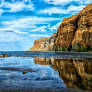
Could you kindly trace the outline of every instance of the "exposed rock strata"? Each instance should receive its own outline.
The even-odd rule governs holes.
[[[54,46],[56,38],[56,33],[55,33],[49,38],[44,38],[37,40],[35,40],[34,45],[30,50],[33,51],[47,51],[55,49],[54,48]]]
[[[82,51],[86,51],[91,50],[92,52],[92,4],[87,5],[80,13],[79,13],[73,16],[68,18],[64,18],[61,24],[58,28],[57,31],[57,35],[55,34],[56,35],[52,37],[52,35],[50,38],[37,40],[34,43],[34,45],[31,50],[32,51],[36,50],[41,51],[57,50],[59,51],[62,50],[60,51],[65,50],[71,50]]]

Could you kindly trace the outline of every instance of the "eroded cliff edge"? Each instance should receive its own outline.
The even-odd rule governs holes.
[[[55,33],[49,38],[44,38],[37,40],[34,42],[34,46],[29,50],[34,51],[72,51],[70,50],[79,51],[92,51],[92,3],[88,5],[81,11],[81,12],[73,16],[68,18],[64,18],[62,22],[58,28],[57,27],[57,31],[56,35]]]

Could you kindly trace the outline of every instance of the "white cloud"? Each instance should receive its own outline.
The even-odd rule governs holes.
[[[60,4],[64,4],[72,1],[74,0],[43,0],[49,4],[53,4],[57,5]]]
[[[81,4],[87,4],[92,3],[92,0],[44,0],[46,3],[51,4],[57,5],[66,4],[72,1],[76,1],[80,3]]]
[[[54,31],[55,29],[55,32],[60,25],[62,23],[60,22],[55,25],[51,27],[48,28],[52,31]]]
[[[49,37],[49,35],[39,34],[31,34],[30,37]]]
[[[58,20],[61,18],[56,18],[50,17],[46,18],[42,17],[25,17],[27,18],[23,18],[10,21],[2,21],[1,23],[5,26],[7,26],[11,28],[17,28],[15,29],[22,28],[22,29],[25,28],[36,28],[35,24],[48,24],[48,22]]]
[[[25,9],[29,9],[33,11],[34,9],[33,5],[30,1],[30,4],[28,5],[23,2],[14,2],[16,3],[3,2],[3,4],[1,4],[1,8],[2,6],[11,10],[6,10],[6,12],[16,12],[21,11]]]
[[[1,16],[4,11],[1,9],[0,10],[0,14]]]
[[[32,37],[48,37],[48,35],[41,34],[37,35],[39,34],[29,34],[29,32],[27,32],[28,31],[30,30],[31,31],[32,28],[32,31],[41,32],[46,32],[46,26],[43,26],[39,28],[36,26],[34,25],[39,24],[47,23],[47,25],[49,21],[50,22],[54,20],[58,20],[58,18],[48,17],[49,18],[39,17],[25,17],[27,18],[23,18],[9,21],[3,21],[0,23],[4,26],[1,27],[5,26],[3,27],[5,28],[0,28],[0,42],[11,41],[18,41],[26,39],[30,39]],[[29,29],[29,30],[27,30],[28,27]],[[26,32],[25,32],[24,33],[25,30],[26,29]]]
[[[45,26],[40,27],[36,28],[37,29],[30,30],[30,32],[46,32],[46,28],[48,27]]]
[[[30,34],[27,32],[22,32],[18,30],[16,30],[12,28],[0,28],[0,33],[3,32],[9,32],[10,33],[11,32],[19,34]]]
[[[67,8],[69,9],[67,10],[68,12],[73,11],[78,11],[82,10],[85,6],[84,5],[78,6],[73,6],[73,5]]]
[[[31,24],[35,24],[44,23],[50,21],[59,20],[59,18],[47,17],[48,18],[44,17],[32,17],[34,16],[27,18],[20,19],[17,21],[21,23],[26,22],[30,22]]]
[[[81,4],[88,4],[92,3],[92,0],[74,0],[77,1]]]
[[[30,34],[26,32],[22,32],[18,30],[16,30],[12,28],[0,28],[0,42],[14,41],[18,41],[26,39],[28,39],[28,38],[23,36],[23,35],[28,34]]]
[[[57,8],[58,7],[54,7],[52,8],[41,10],[40,9],[39,13],[50,14],[48,15],[55,14],[65,13],[67,12],[63,9]]]
[[[85,7],[84,5],[78,6],[73,6],[73,5],[69,7],[65,10],[66,9],[62,9],[55,7],[47,9],[40,10],[39,13],[50,14],[48,15],[57,14],[67,14],[72,12],[76,12],[77,13]]]
[[[19,35],[12,33],[5,32],[7,33],[3,32],[0,32],[0,42],[4,42],[13,41],[20,41],[25,39],[29,39],[27,37],[23,37]]]

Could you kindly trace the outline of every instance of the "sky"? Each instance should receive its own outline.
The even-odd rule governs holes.
[[[0,51],[23,51],[28,50],[33,46],[34,42],[34,40],[42,38],[46,38],[51,36],[52,34],[57,32],[57,28],[60,24],[61,23],[63,18],[69,17],[76,14],[82,10],[85,6],[91,3],[92,3],[92,0],[0,0]]]

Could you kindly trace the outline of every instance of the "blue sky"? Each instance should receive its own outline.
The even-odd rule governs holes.
[[[0,0],[0,51],[4,51],[9,50],[7,51],[21,50],[19,51],[25,50],[29,50],[33,45],[34,40],[42,38],[46,38],[52,36],[50,35],[54,33],[57,31],[57,27],[59,26],[62,21],[63,18],[71,16],[76,14],[80,11],[88,4],[92,3],[92,0]]]

